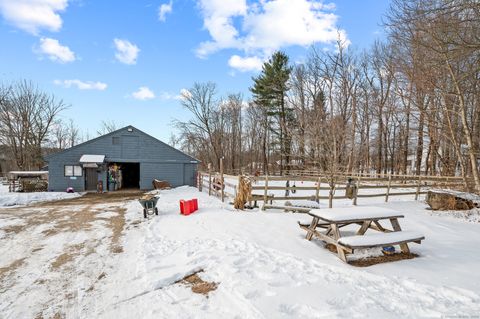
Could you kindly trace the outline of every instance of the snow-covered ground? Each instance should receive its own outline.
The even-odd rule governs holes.
[[[29,193],[17,192],[8,192],[8,186],[2,185],[0,183],[0,207],[13,206],[26,205],[31,204],[37,202],[49,201],[63,199],[67,199],[82,196],[78,193],[54,192],[33,192]]]
[[[107,205],[92,206],[96,213],[89,229],[73,230],[44,238],[39,234],[53,225],[36,226],[36,245],[44,248],[23,260],[21,266],[6,275],[8,287],[0,284],[0,313],[7,318],[34,317],[41,313],[47,318],[60,313],[69,318],[329,318],[366,317],[370,318],[475,317],[480,313],[480,253],[480,223],[473,223],[448,215],[431,215],[422,201],[413,201],[413,196],[400,196],[385,204],[383,198],[362,199],[359,205],[386,207],[400,211],[406,216],[399,220],[403,229],[422,233],[426,238],[421,245],[410,244],[411,250],[418,258],[359,268],[344,263],[317,240],[305,241],[305,232],[298,227],[297,221],[309,221],[308,215],[285,213],[279,210],[259,211],[236,211],[228,204],[190,187],[160,191],[159,214],[144,221],[139,203],[135,201],[119,202],[115,209]],[[46,289],[34,280],[45,279],[42,274],[48,273],[47,280],[60,275],[44,269],[59,257],[62,246],[87,242],[93,238],[101,240],[92,253],[73,257],[61,267],[71,267],[62,285],[60,281]],[[21,233],[0,240],[0,269],[21,258],[21,254],[32,250],[29,234]],[[112,234],[102,226],[121,208],[126,209],[124,230],[119,242],[122,246],[123,253],[113,253],[105,246]],[[218,287],[207,296],[192,293],[191,289],[175,281],[201,269],[205,270],[198,275],[204,280],[218,283]],[[199,198],[199,210],[188,217],[178,214],[178,200]],[[2,222],[21,225],[20,221],[9,215]],[[351,201],[336,201],[334,207],[351,206]],[[376,255],[376,251],[359,251],[359,255]],[[42,208],[38,208],[35,214],[42,214]],[[73,292],[73,298],[64,295]],[[64,209],[67,215],[70,208]]]

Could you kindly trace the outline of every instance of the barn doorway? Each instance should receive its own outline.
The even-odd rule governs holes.
[[[108,190],[110,191],[124,189],[140,189],[140,163],[118,163],[110,163],[109,168],[109,185]]]

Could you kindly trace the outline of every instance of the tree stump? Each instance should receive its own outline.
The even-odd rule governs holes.
[[[478,204],[473,202],[472,200],[466,199],[453,194],[448,193],[428,191],[426,199],[427,204],[431,207],[432,210],[469,210],[473,208],[478,206]]]

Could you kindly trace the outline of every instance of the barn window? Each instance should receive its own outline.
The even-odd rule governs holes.
[[[64,176],[75,176],[77,177],[82,176],[82,167],[78,165],[65,165],[64,168]]]
[[[119,145],[120,143],[120,137],[112,137],[112,144],[115,145]]]

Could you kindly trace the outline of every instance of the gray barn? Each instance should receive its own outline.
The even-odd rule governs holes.
[[[104,191],[133,188],[147,190],[153,188],[152,183],[154,179],[167,181],[173,186],[190,185],[194,187],[197,169],[198,160],[131,126],[120,129],[88,141],[57,153],[49,155],[45,158],[48,163],[49,179],[49,191],[64,191],[70,186],[76,191],[90,191],[97,190],[98,185],[102,184]]]

